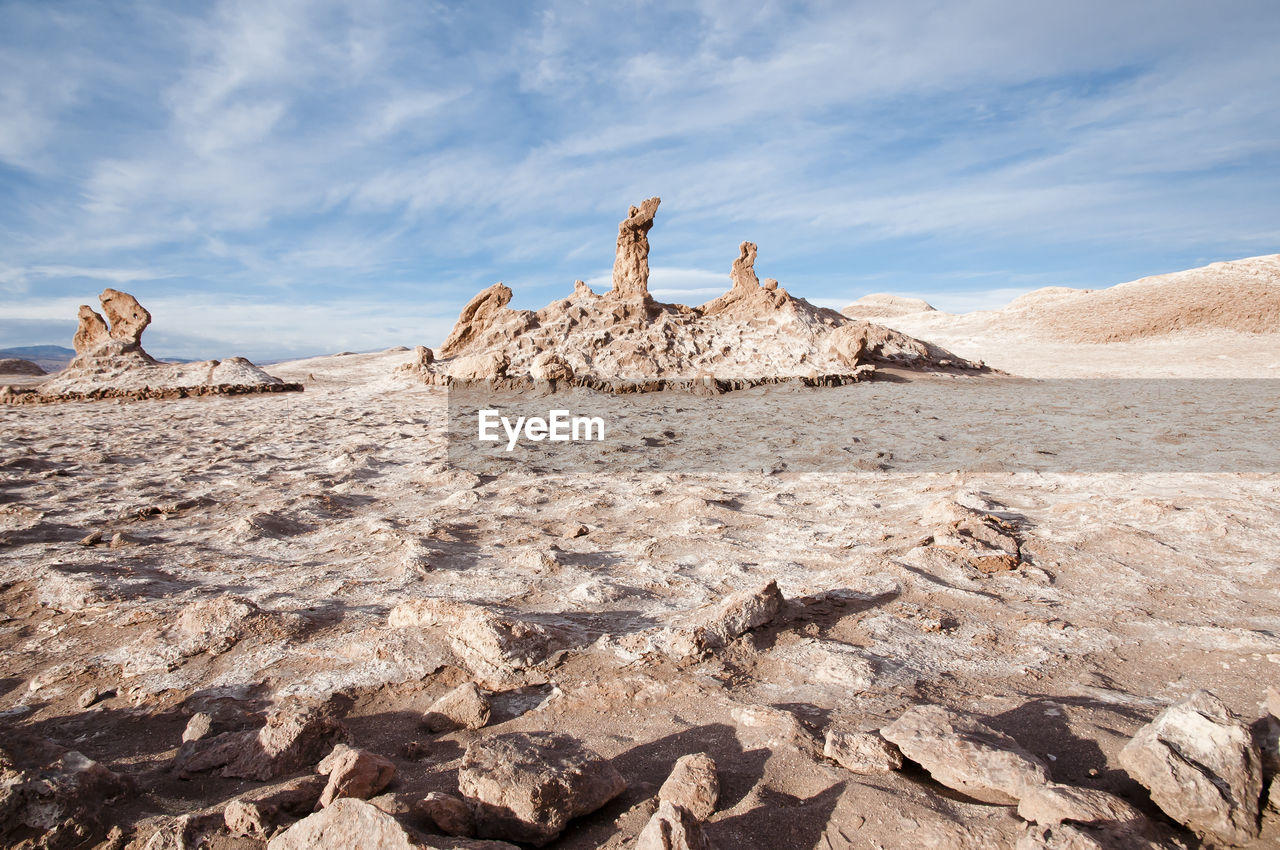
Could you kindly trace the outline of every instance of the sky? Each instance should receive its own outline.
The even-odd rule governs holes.
[[[991,308],[1041,286],[1104,287],[1143,276],[1280,251],[1280,7],[1275,1],[1109,0],[901,0],[897,2],[759,3],[628,0],[465,3],[383,0],[253,0],[226,2],[0,2],[0,347],[71,342],[77,309],[108,286],[134,293],[155,317],[143,343],[157,356],[202,358],[241,355],[260,360],[441,342],[469,297],[499,280],[514,288],[513,306],[535,309],[571,292],[575,278],[607,290],[618,224],[632,203],[662,197],[651,240],[651,291],[662,300],[700,304],[725,290],[739,241],[758,243],[757,273],[818,304],[838,307],[872,291],[918,296],[952,312]]]

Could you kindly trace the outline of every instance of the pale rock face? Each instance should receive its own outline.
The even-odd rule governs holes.
[[[110,325],[110,338],[132,345],[138,345],[143,331],[151,322],[151,314],[141,306],[131,294],[108,288],[101,294],[100,299],[106,318]]]
[[[652,225],[661,198],[654,197],[645,201],[638,207],[630,206],[627,218],[620,222],[612,278],[612,293],[625,298],[643,298],[648,296],[647,284],[649,273],[649,246],[647,235]]]
[[[880,293],[875,293],[863,297],[841,309],[840,313],[851,318],[861,319],[874,318],[889,318],[924,312],[935,312],[935,308],[923,299],[913,298]]]
[[[732,264],[730,276],[733,288],[752,291],[760,288],[759,280],[754,270],[754,264],[756,259],[758,248],[756,244],[749,242],[743,242],[740,246],[740,255]]]
[[[695,612],[686,625],[666,632],[658,636],[658,641],[669,655],[678,658],[693,657],[725,646],[746,632],[771,622],[781,610],[784,601],[775,581],[771,581],[757,588],[740,591],[715,604]]]
[[[825,734],[823,754],[851,772],[864,775],[884,774],[902,767],[902,756],[899,749],[875,732],[859,732],[830,728]]]
[[[458,774],[459,791],[475,808],[477,834],[482,837],[512,840],[542,846],[555,839],[571,819],[595,811],[624,791],[627,784],[607,760],[566,734],[546,732],[524,733],[514,732],[477,740],[468,747]]]
[[[306,816],[312,812],[325,789],[327,779],[318,775],[306,775],[278,785],[254,789],[236,798],[227,804],[223,814],[225,826],[232,836],[268,840],[287,822]]]
[[[898,746],[903,755],[919,763],[940,783],[980,801],[1000,805],[1014,805],[1031,790],[1048,783],[1048,769],[1041,760],[1025,750],[1012,738],[988,727],[972,717],[937,706],[915,706],[881,731],[883,737]]]
[[[104,816],[111,804],[133,790],[130,781],[76,751],[64,751],[57,761],[39,770],[22,770],[11,764],[4,750],[0,749],[0,818],[0,842],[8,846],[25,846],[54,848],[85,846],[88,840],[101,837],[105,833]],[[32,844],[9,845],[10,830],[26,828],[40,836]],[[0,747],[8,742],[0,739]]]
[[[260,609],[250,600],[237,596],[221,596],[214,599],[196,602],[183,608],[178,618],[176,634],[180,654],[185,657],[207,652],[213,656],[230,650],[241,638],[253,621],[262,617]]]
[[[560,355],[554,352],[547,352],[538,358],[532,369],[532,374],[535,379],[542,380],[571,380],[574,374],[571,365]]]
[[[474,296],[463,309],[454,328],[438,351],[438,356],[447,358],[454,356],[464,349],[467,345],[486,331],[497,319],[510,312],[506,308],[512,297],[512,290],[501,283],[497,283]]]
[[[86,354],[92,352],[110,339],[109,327],[103,317],[87,305],[80,305],[78,315],[79,323],[73,339],[73,345],[77,354]]]
[[[1141,728],[1119,754],[1119,762],[1128,773],[1150,791],[1152,800],[1169,816],[1208,839],[1229,844],[1244,844],[1258,836],[1259,801],[1262,789],[1261,761],[1248,728],[1213,694],[1199,690],[1161,712],[1151,723]]]
[[[700,821],[688,810],[669,801],[663,800],[640,834],[635,845],[635,850],[714,850],[715,846],[704,834]]]
[[[534,667],[546,659],[551,650],[551,635],[538,624],[502,616],[482,606],[448,600],[427,598],[411,600],[397,605],[389,614],[388,623],[393,628],[442,628],[455,653],[479,677],[487,681],[501,682],[509,680],[518,671]]]
[[[715,761],[705,753],[696,753],[683,756],[677,760],[672,771],[661,787],[658,793],[659,800],[668,802],[686,810],[699,820],[705,820],[714,814],[719,799],[720,785]]]
[[[430,792],[413,807],[415,813],[445,835],[463,837],[469,837],[475,835],[475,819],[471,807],[463,800],[453,795],[440,792]]]
[[[212,729],[213,718],[208,713],[200,712],[192,716],[184,729],[181,742],[186,743],[202,739],[208,736]]]
[[[397,773],[393,763],[384,757],[366,750],[353,748],[339,743],[317,766],[317,773],[329,775],[328,782],[316,804],[317,808],[327,807],[340,798],[352,798],[367,799],[377,794],[390,784]]]
[[[467,682],[455,688],[432,704],[424,715],[424,724],[431,732],[446,732],[462,728],[477,729],[484,727],[489,721],[491,712],[489,700],[474,682]]]

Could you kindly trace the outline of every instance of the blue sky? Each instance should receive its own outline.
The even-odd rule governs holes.
[[[953,311],[992,306],[1045,285],[1096,287],[1216,261],[1280,251],[1280,6],[1262,2],[949,0],[865,3],[597,2],[439,3],[394,0],[92,3],[0,2],[0,346],[70,342],[76,308],[110,285],[136,294],[156,317],[145,341],[160,356],[275,358],[440,342],[469,296],[500,279],[515,289],[515,306],[536,308],[569,292],[576,277],[606,288],[618,222],[630,204],[656,194],[664,199],[651,237],[652,289],[662,298],[700,304],[725,288],[738,241],[759,243],[757,271],[816,303],[838,306],[874,290],[917,295]]]

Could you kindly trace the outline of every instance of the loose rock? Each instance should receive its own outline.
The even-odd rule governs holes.
[[[392,762],[381,756],[366,750],[352,748],[344,744],[338,744],[330,754],[323,759],[317,767],[317,773],[328,775],[329,780],[317,804],[317,808],[327,807],[336,799],[349,797],[368,799],[386,788],[394,778],[396,771]]]
[[[268,839],[282,827],[284,823],[308,815],[314,810],[326,784],[325,777],[309,774],[279,785],[249,791],[229,803],[223,813],[225,826],[232,836],[256,838],[262,840]]]
[[[893,723],[881,730],[883,737],[898,746],[903,755],[919,763],[940,783],[983,802],[1012,806],[1029,791],[1048,782],[1048,769],[1041,760],[1024,749],[1012,738],[988,727],[972,717],[937,706],[913,707]]]
[[[771,580],[758,588],[739,591],[717,604],[695,612],[687,625],[667,632],[660,637],[668,654],[678,658],[693,657],[727,645],[745,632],[771,622],[781,610],[784,601],[775,581]]]
[[[414,812],[441,833],[452,836],[469,837],[475,835],[475,819],[471,807],[461,799],[453,795],[440,792],[430,792],[414,806]]]
[[[902,756],[897,747],[875,732],[857,732],[831,728],[826,731],[823,754],[851,772],[864,775],[884,774],[902,767]]]
[[[507,682],[518,671],[533,667],[545,660],[550,652],[551,636],[547,630],[535,623],[503,616],[482,606],[442,599],[425,598],[412,600],[396,605],[389,614],[388,623],[393,628],[423,627],[444,629],[454,651],[477,676],[487,681]]]
[[[636,850],[714,850],[714,846],[703,832],[701,822],[689,811],[664,799],[640,834],[635,845]]]
[[[686,810],[699,820],[706,820],[715,812],[719,797],[720,785],[715,761],[705,753],[684,755],[676,761],[672,771],[659,790],[658,796],[660,800],[669,802]]]
[[[1161,712],[1152,722],[1141,728],[1119,754],[1119,762],[1128,773],[1150,791],[1152,800],[1168,815],[1200,835],[1226,844],[1244,844],[1258,835],[1259,801],[1262,789],[1260,758],[1247,727],[1214,695],[1204,690],[1195,692]]]
[[[477,833],[480,837],[505,839],[543,846],[558,836],[570,819],[595,811],[625,790],[626,784],[611,764],[575,739],[562,733],[539,732],[535,733],[509,733],[475,741],[467,748],[458,777],[460,793],[475,807]]]
[[[268,716],[266,725],[257,731],[230,732],[183,744],[175,758],[173,769],[181,776],[219,768],[222,776],[267,781],[312,766],[338,742],[347,739],[346,727],[334,716],[331,706],[290,697]]]

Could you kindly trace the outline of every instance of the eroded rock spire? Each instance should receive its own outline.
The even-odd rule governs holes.
[[[653,225],[653,220],[661,198],[655,197],[643,202],[639,207],[631,206],[627,218],[620,222],[612,278],[612,293],[625,297],[648,297],[647,285],[649,272],[648,256],[649,250],[647,234]]]

